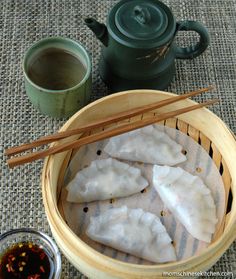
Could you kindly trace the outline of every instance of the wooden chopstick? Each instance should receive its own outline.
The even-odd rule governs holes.
[[[200,89],[189,93],[178,96],[168,98],[164,100],[160,101],[140,107],[132,109],[131,110],[118,113],[104,119],[99,120],[91,123],[87,125],[79,127],[79,128],[62,132],[47,136],[39,138],[39,139],[33,142],[24,144],[16,147],[12,147],[5,150],[5,155],[9,156],[17,154],[30,149],[56,141],[70,136],[79,134],[100,127],[113,123],[113,122],[123,120],[137,115],[143,113],[153,110],[184,99],[201,94],[201,93],[206,92],[213,89],[213,86],[208,86],[210,87]]]
[[[16,166],[34,161],[45,157],[54,154],[66,151],[71,149],[80,147],[86,144],[92,143],[101,140],[121,134],[152,124],[181,114],[201,108],[205,106],[213,104],[219,101],[215,99],[216,100],[211,100],[195,105],[162,114],[155,117],[144,119],[131,123],[127,124],[108,130],[103,131],[83,138],[55,146],[45,150],[35,152],[21,156],[12,158],[7,160],[7,163],[11,169]]]

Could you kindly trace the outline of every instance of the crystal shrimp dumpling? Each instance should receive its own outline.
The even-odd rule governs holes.
[[[67,201],[72,202],[88,202],[98,200],[103,200],[120,197],[125,197],[139,192],[148,186],[148,182],[141,174],[141,170],[130,165],[111,158],[98,160],[93,161],[89,167],[85,168],[78,172],[72,181],[68,184],[66,188],[68,192],[67,197]]]
[[[108,142],[104,148],[104,151],[112,157],[132,161],[136,161],[146,163],[173,166],[186,160],[186,156],[182,154],[182,146],[177,143],[169,137],[166,133],[159,130],[156,125],[150,125],[143,128],[139,129],[110,138]]]
[[[125,206],[118,208],[113,208],[106,211],[95,217],[91,217],[89,225],[86,232],[89,237],[94,240],[108,246],[112,247],[116,249],[147,260],[158,263],[176,261],[176,255],[175,250],[171,242],[172,241],[165,228],[158,217],[152,213],[146,212],[141,209],[130,209]]]
[[[203,183],[202,179],[197,176],[194,176],[186,171],[179,167],[159,166],[155,165],[153,168],[153,183],[156,190],[160,196],[163,202],[172,213],[185,227],[190,234],[195,238],[209,243],[211,241],[212,235],[215,231],[217,221],[216,212],[216,207],[210,189]]]

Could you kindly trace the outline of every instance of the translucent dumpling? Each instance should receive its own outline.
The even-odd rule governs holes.
[[[182,146],[177,143],[173,140],[165,133],[161,131],[154,125],[151,125],[146,127],[139,129],[126,133],[110,138],[104,149],[105,152],[111,156],[116,158],[153,164],[166,165],[172,166],[185,161],[186,160],[186,156],[182,154]]]
[[[111,158],[107,158],[109,159],[94,160],[89,167],[83,169],[77,173],[73,180],[68,184],[66,188],[68,192],[67,197],[67,201],[72,202],[88,202],[98,200],[103,200],[120,197],[125,197],[139,192],[148,186],[148,182],[141,174],[141,170],[130,165]]]
[[[155,188],[165,205],[172,213],[185,227],[192,236],[200,240],[207,242],[211,242],[212,235],[215,231],[215,227],[217,222],[216,213],[216,207],[210,190],[203,182],[201,178],[192,175],[186,171],[179,167],[159,166],[155,165],[153,168],[153,183]]]
[[[175,250],[171,242],[172,241],[165,228],[158,217],[152,213],[146,212],[141,209],[130,209],[125,206],[121,206],[123,207],[110,209],[96,217],[90,217],[90,223],[87,229],[87,234],[91,239],[116,249],[130,254],[153,262],[160,263],[176,261],[176,255]]]

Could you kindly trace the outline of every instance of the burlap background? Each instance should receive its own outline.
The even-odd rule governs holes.
[[[5,164],[4,149],[8,146],[17,145],[23,142],[34,139],[58,130],[66,120],[56,120],[39,114],[32,106],[25,94],[21,64],[25,52],[28,47],[41,38],[60,35],[80,41],[91,54],[93,66],[93,93],[91,101],[106,95],[108,91],[98,75],[98,70],[97,66],[100,49],[100,45],[93,35],[83,23],[83,19],[88,16],[96,17],[99,21],[104,21],[109,10],[118,1],[73,0],[69,1],[65,0],[0,0],[0,112],[1,126],[0,135],[1,147],[0,151],[1,157],[0,180],[0,228],[2,233],[10,229],[24,226],[37,228],[51,234],[42,203],[40,183],[40,177],[42,166],[42,160],[10,170]],[[164,0],[164,2],[171,7],[177,19],[192,19],[200,21],[208,28],[211,38],[211,45],[203,55],[191,61],[183,60],[176,61],[177,69],[176,77],[168,91],[180,93],[214,84],[217,89],[196,99],[201,100],[216,97],[222,101],[211,109],[226,122],[232,130],[236,133],[236,50],[235,46],[236,38],[236,0]],[[235,242],[210,271],[236,271],[236,245]],[[82,278],[81,274],[72,267],[63,256],[63,278]],[[187,41],[196,39],[194,34],[184,32],[177,41]]]

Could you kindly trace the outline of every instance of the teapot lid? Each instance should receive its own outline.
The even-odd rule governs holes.
[[[113,7],[109,15],[108,26],[109,33],[114,37],[114,39],[127,46],[138,48],[149,48],[161,46],[168,42],[172,37],[175,31],[175,20],[169,8],[161,2],[157,0],[122,0]]]

